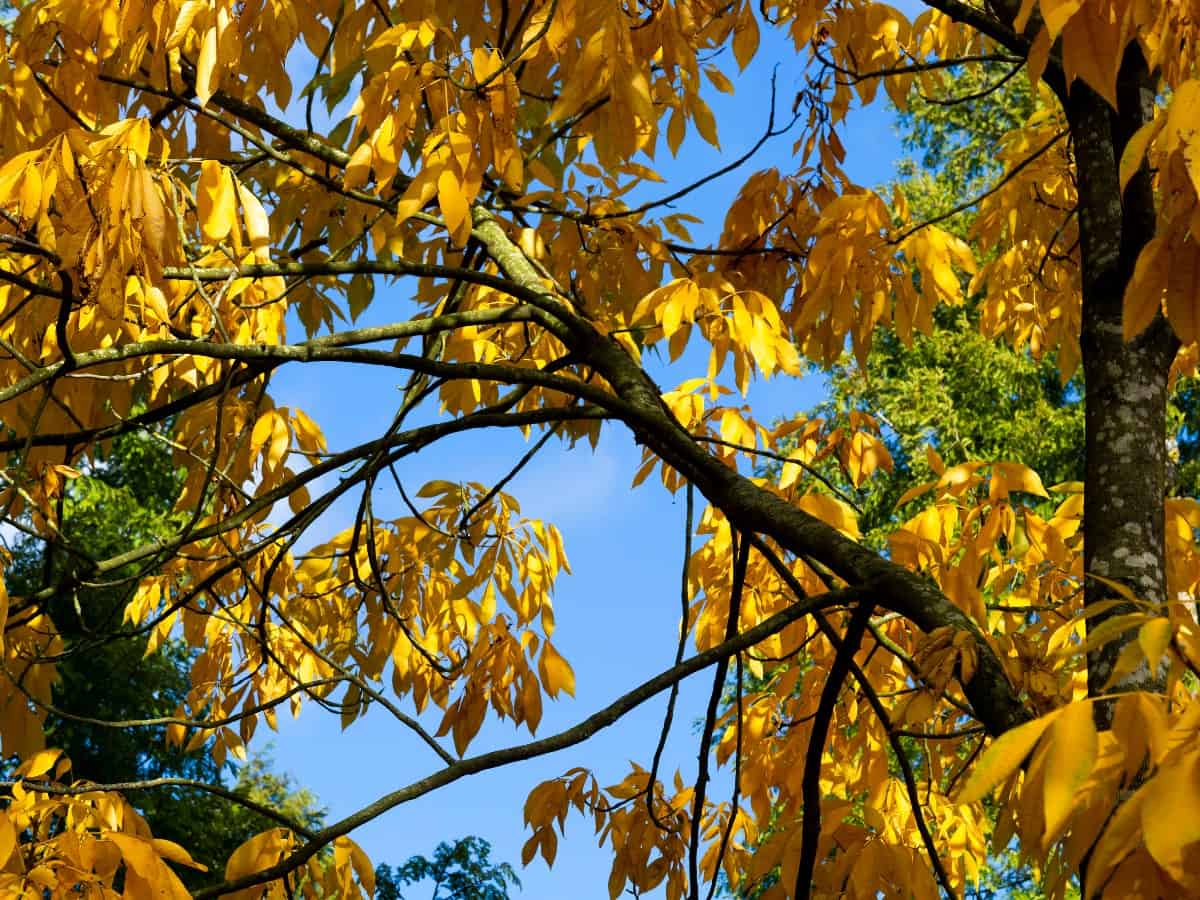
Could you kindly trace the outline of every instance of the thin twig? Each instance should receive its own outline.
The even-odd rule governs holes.
[[[690,632],[690,565],[694,524],[694,487],[689,481],[686,487],[684,546],[680,591],[681,611],[680,633],[674,663],[677,667],[682,661],[687,639]],[[659,819],[654,806],[654,786],[656,782],[663,752],[672,722],[678,694],[678,683],[672,685],[657,745],[654,753],[648,782],[647,809],[651,821],[661,830],[668,830]]]
[[[768,638],[815,610],[856,602],[876,590],[872,582],[859,587],[835,591],[792,605],[728,640],[697,654],[640,684],[597,712],[569,728],[552,736],[462,759],[404,787],[383,796],[352,814],[322,829],[308,842],[277,863],[263,870],[203,889],[195,894],[195,900],[209,900],[231,892],[273,881],[296,869],[333,841],[392,809],[472,774],[552,753],[581,743],[679,681]]]
[[[697,777],[695,782],[688,853],[689,887],[689,900],[699,900],[699,880],[698,851],[702,833],[702,820],[709,774],[708,763],[719,704],[728,670],[729,657],[724,657],[718,663],[715,670],[705,719],[699,744]],[[740,608],[750,547],[750,543],[746,536],[731,532],[731,538],[734,543],[734,563],[728,613],[724,639],[727,643],[737,635]]]
[[[838,648],[820,697],[813,722],[802,775],[802,799],[803,809],[801,850],[793,896],[798,900],[807,900],[811,896],[813,875],[818,858],[821,829],[821,812],[820,773],[825,744],[832,721],[835,706],[874,608],[874,602],[866,601],[859,603],[852,612],[845,636]]]

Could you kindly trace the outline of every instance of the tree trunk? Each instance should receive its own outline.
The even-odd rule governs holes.
[[[1168,374],[1179,343],[1161,314],[1147,330],[1127,344],[1122,335],[1123,294],[1141,249],[1154,233],[1155,215],[1150,175],[1144,164],[1121,197],[1118,163],[1129,136],[1153,114],[1153,88],[1137,45],[1127,53],[1119,76],[1117,112],[1081,82],[1075,82],[1065,102],[1077,167],[1082,271],[1082,353],[1085,382],[1086,447],[1084,540],[1085,602],[1088,606],[1120,597],[1102,578],[1127,586],[1138,598],[1158,604],[1166,600],[1166,577],[1163,503],[1166,490],[1166,407]],[[1088,653],[1088,691],[1093,697],[1105,689],[1134,690],[1161,686],[1158,673],[1150,673],[1145,665],[1110,685],[1113,668],[1123,647],[1137,635],[1135,630]],[[1088,620],[1089,633],[1110,617],[1132,611],[1125,602]],[[1098,724],[1109,724],[1111,707],[1097,705]]]

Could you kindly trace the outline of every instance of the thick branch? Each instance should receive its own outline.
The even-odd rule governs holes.
[[[150,356],[192,356],[252,363],[319,362],[349,362],[390,367],[453,379],[493,381],[510,384],[528,384],[558,391],[619,410],[623,405],[619,399],[594,386],[537,369],[492,363],[442,363],[417,355],[357,347],[343,347],[326,338],[290,345],[248,344],[229,344],[195,340],[162,339],[124,344],[78,354],[72,367],[61,361],[44,367],[0,391],[0,403],[13,399],[65,373]]]
[[[620,416],[641,442],[696,485],[713,505],[721,510],[740,532],[767,535],[792,554],[814,557],[850,585],[869,582],[882,588],[876,604],[904,615],[927,632],[945,625],[973,634],[979,654],[979,668],[964,689],[978,717],[995,736],[1031,718],[1006,675],[1003,666],[977,624],[925,578],[890,561],[734,471],[700,447],[662,402],[659,391],[640,366],[612,339],[597,333],[586,321],[561,308],[554,311],[570,332],[563,338],[573,352],[603,375],[626,406]],[[497,226],[487,231],[477,228],[475,233],[507,276],[521,285],[541,287],[543,278]]]

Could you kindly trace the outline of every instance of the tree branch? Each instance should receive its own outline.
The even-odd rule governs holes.
[[[835,591],[795,604],[729,639],[649,679],[576,725],[550,737],[469,757],[384,796],[355,813],[317,832],[310,841],[281,862],[262,871],[201,890],[195,900],[204,900],[278,879],[295,870],[329,843],[394,808],[469,775],[551,753],[579,744],[620,719],[626,714],[683,679],[766,639],[800,618],[823,608],[857,602],[875,594],[875,585],[865,584],[859,587]]]

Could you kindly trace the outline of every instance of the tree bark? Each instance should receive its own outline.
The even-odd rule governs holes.
[[[1078,81],[1063,100],[1070,126],[1077,171],[1082,273],[1082,356],[1086,390],[1085,407],[1086,446],[1084,540],[1085,604],[1089,606],[1121,596],[1101,578],[1127,586],[1137,597],[1157,604],[1166,600],[1166,571],[1163,503],[1166,490],[1166,408],[1169,370],[1179,344],[1161,314],[1147,330],[1127,344],[1123,337],[1122,314],[1124,292],[1141,249],[1154,233],[1155,217],[1151,180],[1145,166],[1131,181],[1123,197],[1119,183],[1119,159],[1129,137],[1153,114],[1153,85],[1136,44],[1126,54],[1118,81],[1118,110]],[[1161,687],[1161,679],[1144,665],[1110,685],[1119,652],[1137,635],[1134,630],[1088,653],[1088,687],[1092,697],[1107,689],[1132,690]],[[1089,634],[1107,619],[1133,610],[1130,603],[1122,603],[1088,620]],[[1110,722],[1111,706],[1096,705],[1100,725]]]

